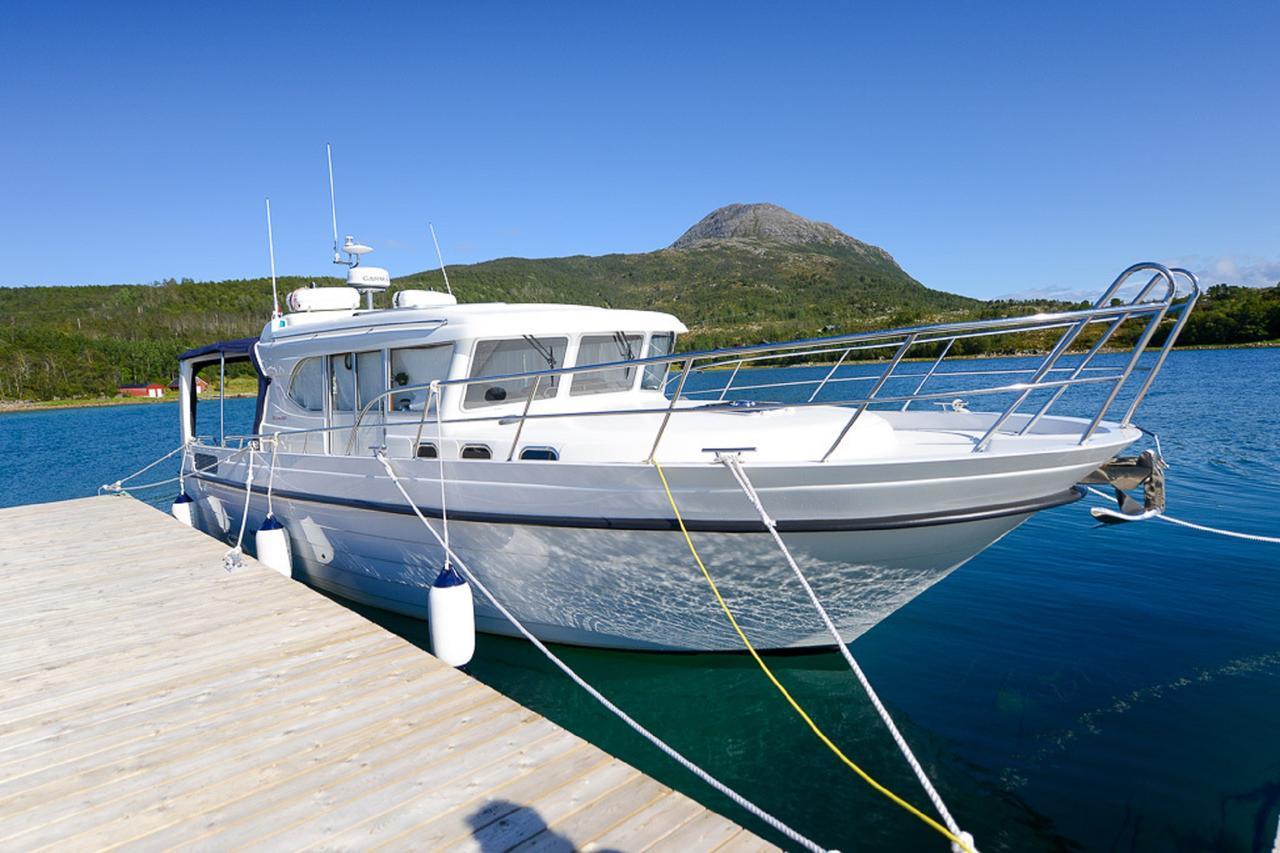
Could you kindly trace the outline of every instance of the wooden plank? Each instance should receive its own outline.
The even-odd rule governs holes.
[[[685,849],[709,849],[728,840],[745,850],[769,849],[762,841],[332,601],[247,559],[244,568],[229,574],[221,568],[227,546],[129,498],[103,497],[0,511],[0,592],[7,605],[0,619],[0,848],[67,848],[396,847],[546,851],[596,847],[615,837],[636,848],[669,840]]]
[[[434,787],[412,785],[409,799],[401,797],[405,790],[389,792],[371,802],[353,802],[350,808],[340,808],[289,834],[290,843],[296,838],[300,849],[319,847],[330,849],[365,848],[407,832],[416,844],[414,828],[428,820],[475,798],[477,794],[553,765],[571,755],[584,752],[586,748],[580,740],[568,738],[557,728],[549,735],[486,765],[464,769],[462,774]],[[255,846],[265,850],[278,846],[279,840],[265,835]]]
[[[772,846],[759,837],[745,830],[743,830],[716,849],[716,853],[761,853],[776,849]]]
[[[705,810],[701,805],[683,796],[674,794],[658,799],[603,832],[584,845],[584,849],[633,850],[658,840]]]
[[[689,850],[713,850],[733,837],[742,829],[714,812],[703,811],[651,845],[647,845],[644,849],[656,853],[682,853]]]
[[[371,648],[381,637],[363,637],[330,655],[316,654],[294,661],[284,660],[279,667],[237,674],[238,678],[202,684],[183,694],[157,696],[158,702],[137,701],[123,708],[100,711],[90,706],[82,717],[61,718],[23,742],[0,748],[0,784],[20,769],[14,765],[52,766],[77,757],[100,754],[103,749],[151,739],[168,728],[197,726],[251,706],[258,713],[276,713],[287,707],[298,709],[339,689],[345,692],[360,692],[365,684],[384,676],[390,667],[403,665],[399,648]]]
[[[548,828],[512,848],[512,852],[529,853],[548,853],[581,849],[589,841],[662,797],[671,793],[670,789],[653,779],[643,776],[638,776],[561,818],[548,821]]]

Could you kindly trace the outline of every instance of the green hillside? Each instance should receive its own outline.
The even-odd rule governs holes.
[[[692,331],[680,341],[682,350],[784,339],[931,321],[1005,315],[1067,306],[1063,303],[987,303],[927,288],[906,274],[885,251],[769,205],[737,205],[715,211],[669,248],[649,253],[538,259],[507,258],[450,268],[450,281],[460,301],[561,302],[669,311],[684,320]],[[0,288],[0,400],[39,400],[113,394],[120,383],[170,380],[180,351],[212,340],[258,334],[270,311],[269,279],[214,282],[169,281],[150,285]],[[1215,288],[1186,330],[1185,343],[1231,343],[1280,338],[1280,287],[1267,289]],[[443,286],[438,270],[396,278],[392,289]],[[281,277],[281,294],[307,284],[311,279]],[[990,342],[971,338],[957,352],[983,352]],[[1035,348],[1039,340],[1002,342],[1003,348]]]

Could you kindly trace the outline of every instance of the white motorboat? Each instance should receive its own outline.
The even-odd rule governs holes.
[[[1150,450],[1137,459],[1118,456],[1143,436],[1132,420],[1199,294],[1194,275],[1150,262],[1131,267],[1088,309],[697,352],[676,352],[683,323],[666,313],[548,304],[459,304],[448,292],[402,291],[388,308],[361,307],[361,294],[385,288],[386,272],[362,267],[353,256],[352,286],[296,290],[256,338],[212,344],[180,356],[186,485],[200,530],[234,539],[246,506],[249,531],[264,523],[270,487],[274,516],[288,532],[295,577],[348,599],[425,619],[428,591],[445,558],[374,454],[385,454],[420,513],[437,523],[446,509],[453,549],[510,611],[543,640],[603,647],[663,650],[728,650],[742,648],[692,560],[653,461],[660,462],[688,529],[743,628],[758,648],[795,648],[830,642],[760,517],[724,462],[738,461],[847,642],[858,636],[1038,512],[1076,500],[1085,481],[1144,490],[1144,510],[1158,510],[1163,499],[1160,458]],[[249,360],[260,378],[252,434],[196,436],[195,376]],[[948,356],[957,340],[1028,333],[1057,335],[1046,354],[1029,368],[969,370]],[[481,600],[476,612],[479,631],[513,633],[501,616]],[[1126,323],[1142,329],[1124,355],[1102,354]],[[1060,415],[1064,396],[1085,399],[1089,410]],[[1115,298],[1132,279],[1140,288],[1128,302]],[[1178,281],[1189,284],[1190,296],[1176,299]]]

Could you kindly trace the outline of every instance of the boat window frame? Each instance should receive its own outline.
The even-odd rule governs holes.
[[[511,334],[499,337],[476,338],[472,341],[468,357],[466,375],[460,378],[467,380],[485,378],[473,376],[477,363],[477,354],[481,344],[526,341],[529,337],[539,341],[563,341],[564,350],[557,369],[562,369],[567,365],[570,348],[576,348],[575,334],[566,332],[558,332],[550,334]],[[500,406],[522,404],[527,398],[527,390],[523,390],[519,395],[511,395],[500,401],[482,401],[478,403],[469,400],[471,389],[481,382],[466,382],[461,385],[462,391],[458,405],[462,411],[472,411]],[[545,378],[539,386],[537,400],[553,400],[559,398],[566,383],[561,380],[561,375],[557,374]],[[545,393],[548,385],[551,393]]]
[[[480,442],[464,443],[459,451],[458,458],[462,460],[483,461],[490,461],[493,459],[492,448],[488,444]],[[467,456],[467,451],[483,451],[488,455],[480,456]]]
[[[546,445],[529,445],[522,448],[518,458],[522,461],[545,461],[550,462],[559,461],[560,457],[558,449],[554,447]],[[545,456],[529,456],[530,452],[535,453],[545,453]]]
[[[289,380],[284,389],[284,399],[299,411],[310,417],[325,417],[327,390],[326,376],[327,372],[326,357],[322,355],[315,355],[301,358],[296,361],[289,375]],[[298,382],[299,376],[304,366],[313,362],[319,362],[319,385],[318,392],[320,405],[318,409],[313,409],[306,406],[294,395],[294,389]]]
[[[343,350],[327,353],[323,356],[327,373],[326,394],[327,405],[326,422],[329,427],[340,426],[333,423],[332,416],[336,414],[350,414],[353,418],[358,416],[364,407],[363,398],[360,388],[360,374],[359,359],[361,355],[377,354],[380,358],[381,370],[381,387],[371,396],[378,399],[369,412],[386,413],[386,393],[389,389],[389,353],[386,347],[370,349]],[[341,409],[334,406],[337,389],[335,384],[336,378],[332,368],[333,360],[340,357],[349,357],[353,365],[349,368],[343,367],[351,372],[352,384],[351,392],[353,408]]]
[[[396,410],[393,405],[397,392],[391,385],[394,379],[392,371],[392,356],[395,351],[448,348],[448,354],[442,375],[435,377],[441,381],[450,380],[453,370],[453,364],[457,354],[459,341],[449,340],[432,343],[417,343],[405,346],[389,346],[384,349],[384,363],[387,375],[386,380],[387,386],[386,413],[391,416],[396,416],[393,420],[414,420],[422,418],[421,410]],[[422,391],[428,416],[434,413],[429,404],[430,391]],[[428,384],[430,382],[419,382],[409,379],[408,386]],[[419,392],[405,392],[411,395]]]
[[[574,355],[572,367],[582,366],[581,357],[583,343],[586,338],[615,338],[618,334],[629,340],[634,337],[638,339],[634,355],[628,360],[621,352],[617,361],[628,361],[641,358],[645,351],[650,333],[646,330],[634,331],[618,330],[614,331],[590,331],[579,333],[574,340]],[[637,391],[637,385],[645,371],[636,366],[612,369],[623,371],[631,370],[636,374],[627,386],[597,390],[575,391],[576,383],[584,377],[591,377],[591,373],[574,373],[567,376],[568,393],[569,397],[588,397],[606,394],[629,393]],[[599,371],[599,373],[608,373],[613,371]]]
[[[663,364],[647,365],[640,373],[640,391],[664,391],[667,376],[671,367],[671,362]],[[670,339],[669,351],[660,355],[674,355],[679,334],[674,330],[652,330],[647,335],[644,343],[643,358],[649,358],[656,357],[652,350],[654,337],[666,337]],[[651,370],[655,371],[656,379],[656,384],[651,386],[646,382]],[[660,375],[656,375],[657,370],[662,370]]]

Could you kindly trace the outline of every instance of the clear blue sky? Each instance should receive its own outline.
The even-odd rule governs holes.
[[[1187,262],[1215,278],[1258,283],[1280,277],[1280,3],[1238,4],[751,4],[359,4],[60,4],[6,3],[0,70],[0,228],[7,250],[0,285],[144,282],[168,277],[216,279],[266,274],[263,197],[272,197],[279,270],[297,274],[331,273],[324,142],[334,143],[340,229],[379,249],[373,258],[397,275],[436,265],[425,223],[435,221],[448,261],[645,251],[664,246],[711,209],[730,202],[772,201],[887,248],[911,274],[930,286],[984,297],[1045,288],[1095,288],[1132,260]]]

